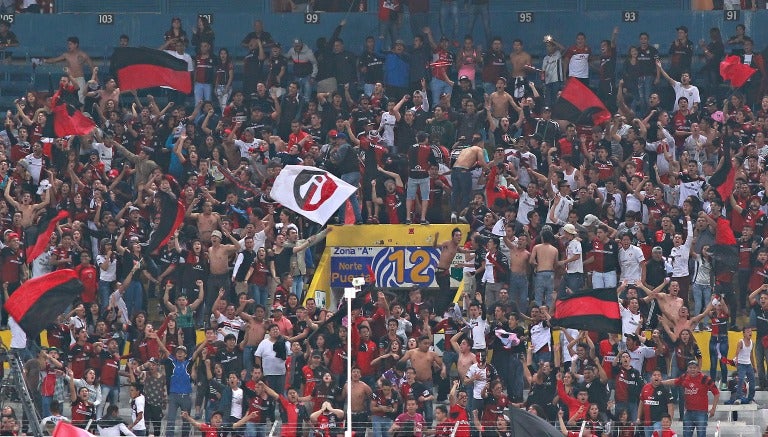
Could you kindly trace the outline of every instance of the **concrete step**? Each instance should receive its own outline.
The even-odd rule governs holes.
[[[720,421],[719,437],[757,437],[761,436],[761,428],[756,425],[749,425],[738,422],[732,424]],[[717,432],[718,429],[716,421],[709,421],[706,434],[708,437],[718,435]],[[679,436],[683,436],[683,423],[679,421],[673,421],[672,428]]]

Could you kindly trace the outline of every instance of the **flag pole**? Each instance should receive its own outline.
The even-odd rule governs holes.
[[[347,319],[347,377],[346,422],[346,426],[345,437],[352,437],[352,425],[351,421],[352,413],[351,399],[352,385],[351,375],[352,369],[352,343],[351,330],[353,329],[351,317],[352,309],[352,302],[357,293],[365,282],[361,276],[360,278],[353,278],[353,283],[354,287],[348,287],[344,288],[344,298],[346,299]]]

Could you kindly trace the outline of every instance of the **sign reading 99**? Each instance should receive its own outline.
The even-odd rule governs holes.
[[[376,277],[377,286],[395,288],[413,285],[417,285],[429,287],[435,286],[435,269],[439,260],[439,253],[437,248],[427,247],[386,247],[375,254],[372,261],[372,267]]]

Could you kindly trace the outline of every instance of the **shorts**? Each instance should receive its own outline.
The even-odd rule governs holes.
[[[421,201],[429,201],[430,187],[429,177],[417,179],[418,178],[409,178],[407,183],[407,187],[406,200],[415,200],[416,196],[417,188],[419,191]]]

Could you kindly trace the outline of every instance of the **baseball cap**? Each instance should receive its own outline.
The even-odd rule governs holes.
[[[185,346],[181,345],[177,346],[176,345],[175,351],[184,350],[182,351],[187,352],[187,348]]]
[[[652,252],[663,252],[663,248],[660,246],[656,246],[652,248]]]
[[[333,129],[331,130],[329,130],[328,135],[329,138],[334,138],[336,137],[338,133],[337,130]]]
[[[154,357],[150,357],[148,361],[148,362],[152,363],[156,363],[159,361]]]
[[[272,312],[279,311],[282,313],[283,311],[283,307],[281,306],[275,306],[272,308]]]
[[[542,108],[542,112],[551,112],[551,108],[549,106],[545,106]]]
[[[139,208],[135,206],[130,206],[128,210],[130,212],[128,213],[135,211],[139,211]]]
[[[582,225],[582,226],[586,227],[593,226],[599,223],[599,218],[592,214],[587,214],[584,218]]]
[[[468,76],[467,75],[463,75],[459,77],[459,81],[467,80],[468,81],[470,80]]]
[[[395,41],[395,45],[402,45],[404,46],[405,44],[403,40],[402,39],[398,39]]]
[[[217,230],[215,230],[211,233],[211,237],[217,237],[221,239],[222,238],[222,234],[221,231]]]
[[[312,358],[318,357],[316,358],[322,358],[322,354],[318,351],[313,351],[313,353],[311,355]]]
[[[350,139],[346,133],[342,132],[338,132],[335,137],[336,138]]]
[[[293,44],[295,45],[298,44],[302,44],[302,40],[297,38],[293,40]]]
[[[576,235],[578,233],[574,225],[570,223],[569,223],[565,225],[564,225],[562,229],[563,231],[572,235]]]
[[[692,366],[692,365],[696,366],[700,365],[699,364],[697,360],[689,360],[687,363],[688,366]]]
[[[640,340],[637,334],[631,333],[629,333],[624,335],[627,339],[628,338],[635,340],[637,342],[641,341]]]

